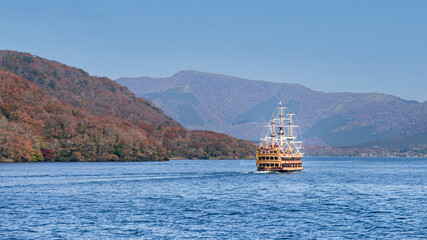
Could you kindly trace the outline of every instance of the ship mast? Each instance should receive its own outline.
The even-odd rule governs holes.
[[[291,152],[293,153],[293,149],[291,144],[292,138],[292,118],[291,109],[289,109],[289,139],[288,137],[289,141],[289,147]]]
[[[280,126],[279,130],[280,140],[280,147],[282,150],[283,146],[283,134],[284,136],[283,127],[283,118],[282,103],[280,103]]]
[[[272,143],[271,144],[272,148],[274,148],[274,139],[275,135],[274,128],[274,113],[272,116],[272,136],[271,134],[272,139]]]

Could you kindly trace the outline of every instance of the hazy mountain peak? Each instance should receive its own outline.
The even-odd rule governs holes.
[[[230,134],[240,138],[255,140],[260,138],[264,123],[271,117],[271,112],[276,110],[277,105],[280,101],[286,106],[291,108],[297,115],[301,129],[307,139],[320,139],[328,144],[340,146],[349,146],[363,142],[368,141],[400,137],[427,131],[425,104],[414,101],[407,101],[388,94],[374,93],[327,93],[315,91],[298,84],[288,83],[277,83],[252,80],[213,73],[209,73],[191,70],[184,70],[170,77],[153,79],[148,77],[142,79],[118,79],[117,81],[127,86],[139,96],[148,98],[185,126],[190,128],[205,129],[213,130]]]
[[[169,78],[174,78],[190,80],[199,80],[220,81],[245,81],[243,82],[250,81],[259,81],[257,80],[251,80],[233,76],[216,73],[205,72],[193,70],[182,70],[175,74],[171,77]]]

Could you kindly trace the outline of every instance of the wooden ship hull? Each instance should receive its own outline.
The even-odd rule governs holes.
[[[264,171],[287,172],[295,172],[303,170],[302,159],[302,155],[296,155],[284,154],[278,147],[272,148],[266,148],[262,147],[257,149],[256,158],[257,171]]]

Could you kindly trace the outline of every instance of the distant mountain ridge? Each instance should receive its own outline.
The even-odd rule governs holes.
[[[262,125],[266,123],[280,101],[297,114],[299,124],[304,137],[308,144],[316,144],[346,147],[365,144],[377,141],[402,139],[417,134],[427,137],[427,102],[408,101],[388,94],[372,93],[326,93],[312,90],[301,85],[289,83],[275,83],[264,81],[251,80],[218,74],[190,71],[182,71],[170,77],[160,78],[141,77],[137,78],[120,78],[116,81],[126,86],[138,96],[147,98],[172,117],[189,129],[207,129],[226,133],[242,139],[258,140],[261,136]]]

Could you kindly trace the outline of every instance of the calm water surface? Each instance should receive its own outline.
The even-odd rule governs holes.
[[[315,158],[305,157],[304,162],[304,172],[291,174],[263,173],[256,172],[255,160],[175,160],[168,162],[120,163],[56,163],[0,164],[0,239],[164,239],[192,239],[197,238],[220,239],[350,239],[427,239],[427,158]]]

